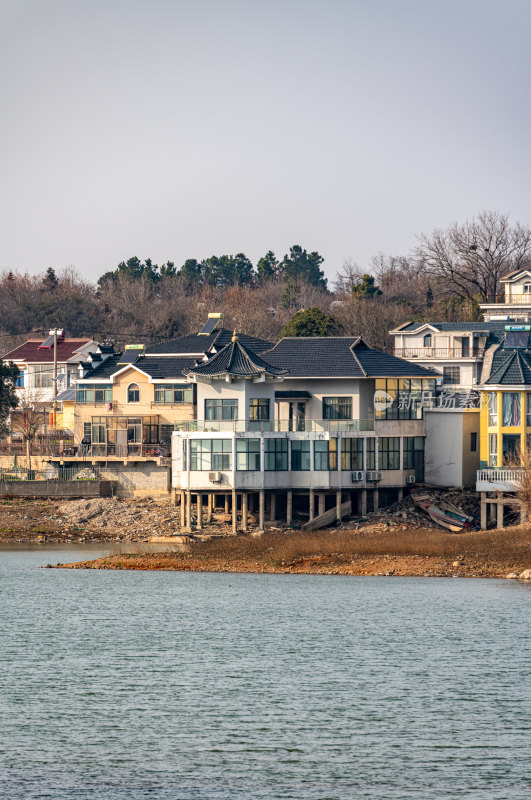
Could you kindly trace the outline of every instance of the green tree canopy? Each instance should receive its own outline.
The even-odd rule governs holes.
[[[172,276],[177,275],[174,262],[169,261],[160,267],[147,257],[143,263],[137,256],[129,258],[127,261],[121,261],[116,269],[105,273],[100,277],[97,283],[98,289],[102,289],[106,285],[115,281],[122,276],[132,280],[145,280],[154,285],[160,282],[162,277]]]
[[[312,307],[296,313],[286,325],[281,333],[281,337],[313,337],[334,335],[337,331],[337,323],[334,317],[326,314],[316,307]]]
[[[381,289],[375,284],[375,277],[365,273],[362,277],[361,281],[352,286],[352,295],[365,299],[373,299],[381,295],[382,293]]]
[[[259,281],[263,281],[272,279],[278,276],[279,266],[279,262],[273,251],[268,251],[257,263],[256,270]]]
[[[3,438],[7,432],[7,428],[6,423],[10,413],[18,404],[18,400],[15,388],[16,380],[20,373],[17,367],[14,365],[6,363],[0,360],[0,438]]]
[[[286,254],[280,265],[279,270],[281,277],[289,280],[300,281],[304,281],[322,289],[326,290],[327,286],[327,282],[323,272],[320,267],[324,260],[322,256],[317,252],[308,253],[300,245],[295,245],[290,248],[289,256]]]

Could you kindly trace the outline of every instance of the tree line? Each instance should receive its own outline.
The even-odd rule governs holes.
[[[7,270],[0,275],[0,352],[4,353],[25,339],[32,330],[36,336],[54,326],[64,327],[69,336],[94,335],[98,340],[113,342],[119,347],[132,340],[148,343],[184,335],[200,329],[209,311],[223,312],[225,325],[275,342],[282,335],[328,335],[332,333],[363,336],[371,345],[391,349],[389,330],[409,320],[456,321],[481,320],[479,304],[500,292],[500,277],[528,264],[531,256],[531,228],[509,220],[509,215],[486,210],[471,220],[418,236],[417,245],[404,255],[376,254],[363,268],[349,259],[342,265],[330,287],[322,270],[323,257],[296,244],[280,259],[270,250],[254,266],[245,254],[213,256],[204,260],[188,259],[178,268],[171,260],[159,266],[150,259],[128,258],[91,283],[70,268],[58,272],[49,266],[42,274],[32,276]]]

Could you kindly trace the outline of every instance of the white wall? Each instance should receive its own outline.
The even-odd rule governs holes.
[[[424,410],[426,432],[425,455],[425,482],[434,486],[449,487],[463,487],[463,417],[465,412],[460,410]]]

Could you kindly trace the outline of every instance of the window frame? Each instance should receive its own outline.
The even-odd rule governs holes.
[[[248,411],[249,417],[249,421],[257,422],[270,420],[270,399],[257,397],[258,398],[249,398]],[[265,410],[265,416],[263,413]]]
[[[447,365],[443,366],[442,381],[443,385],[452,385],[461,384],[461,367],[458,365]],[[450,373],[453,375],[452,379],[450,379]],[[457,380],[454,380],[455,375],[457,375]]]
[[[311,443],[309,439],[293,439],[291,442],[291,471],[303,472],[306,471],[311,471]]]
[[[127,404],[140,404],[140,390],[139,385],[135,382],[131,382],[127,387],[126,394],[127,400]],[[130,399],[130,393],[134,393],[137,395],[137,399]]]
[[[76,384],[75,403],[88,404],[108,403],[112,402],[113,387],[111,383],[107,384],[96,384],[92,383],[82,384]],[[97,396],[101,393],[101,397]]]
[[[154,403],[158,405],[178,405],[182,404],[193,405],[193,386],[189,384],[154,384]],[[190,399],[185,398],[185,395],[188,395]]]
[[[378,469],[382,471],[400,470],[400,451],[401,453],[400,437],[392,436],[387,437],[379,437],[378,444]]]
[[[314,471],[337,471],[337,437],[331,437],[333,438],[322,440],[314,440]]]
[[[342,437],[341,442],[341,448],[340,467],[341,471],[364,470],[364,439],[357,437]]]
[[[286,438],[268,437],[264,439],[264,471],[289,471],[288,439]]]
[[[212,439],[190,438],[190,470],[199,472],[210,471],[230,471],[232,468],[232,439]]]
[[[260,439],[256,438],[245,438],[236,438],[236,471],[260,471]]]
[[[352,395],[347,395],[345,396],[322,396],[322,419],[335,420],[353,420],[353,400]],[[344,406],[344,413],[340,413],[342,410]],[[335,414],[331,413],[335,410]]]
[[[237,398],[204,398],[204,417],[205,421],[238,421],[238,412],[239,406]],[[230,410],[230,415],[225,413],[225,409]],[[221,415],[217,415],[219,411],[221,411]],[[215,412],[212,416],[209,414]]]

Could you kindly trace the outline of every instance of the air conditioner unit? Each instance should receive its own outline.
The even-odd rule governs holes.
[[[215,472],[209,472],[209,481],[212,483],[221,483],[221,472],[217,471]]]
[[[351,476],[352,482],[359,482],[363,480],[364,478],[364,472],[362,471],[354,471]]]
[[[381,474],[377,471],[367,471],[366,476],[367,480],[370,481],[379,481],[381,478]]]
[[[411,475],[406,477],[406,484],[410,485],[411,484],[415,484],[416,482],[415,476],[413,475]]]

